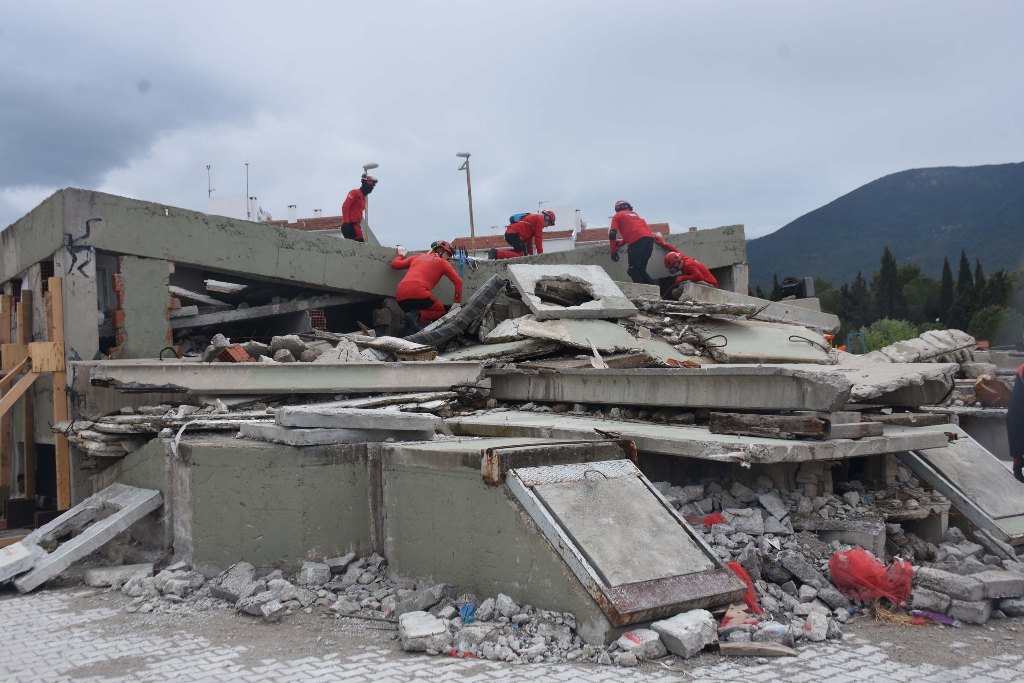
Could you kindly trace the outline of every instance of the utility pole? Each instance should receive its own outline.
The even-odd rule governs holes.
[[[246,176],[246,196],[247,210],[246,212],[248,220],[251,220],[251,199],[249,195],[249,162],[245,162]]]
[[[211,165],[207,163],[206,168],[208,176],[208,202],[211,197],[214,190],[212,187],[211,178]]]
[[[367,175],[369,171],[379,167],[379,163],[369,163],[363,165],[363,176]],[[367,229],[367,233],[369,233],[369,209],[368,198],[367,196],[365,206],[365,221]],[[368,239],[368,235],[364,235],[364,240]]]
[[[470,164],[470,153],[457,153],[456,156],[465,160],[458,170],[465,170],[466,174],[469,214],[471,239],[470,248],[471,252],[476,252],[475,239],[475,227],[473,209]]]

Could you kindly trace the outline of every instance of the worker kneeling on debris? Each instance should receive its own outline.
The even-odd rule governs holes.
[[[445,306],[431,293],[443,275],[453,283],[455,290],[453,308],[461,306],[463,282],[461,278],[449,262],[454,253],[454,249],[448,241],[441,240],[433,242],[429,253],[406,256],[406,249],[400,248],[398,253],[391,263],[392,269],[409,271],[398,285],[396,296],[396,301],[405,314],[401,324],[405,335],[414,332],[424,325],[440,318],[445,314]]]
[[[717,280],[704,264],[680,252],[677,248],[665,241],[659,235],[657,239],[658,243],[669,252],[664,256],[664,267],[676,278],[666,293],[671,299],[671,291],[685,282],[691,281],[705,284],[718,288]]]
[[[510,223],[506,229],[505,238],[513,250],[491,249],[489,254],[491,259],[502,259],[515,258],[528,255],[533,255],[535,247],[537,254],[543,254],[543,228],[549,226],[553,226],[557,220],[553,211],[544,210],[539,213],[532,213],[516,214],[510,217]]]

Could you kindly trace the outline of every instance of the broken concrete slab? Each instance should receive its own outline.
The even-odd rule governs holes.
[[[934,448],[947,442],[945,435],[900,427],[886,427],[883,437],[870,437],[859,440],[794,441],[756,437],[740,437],[712,434],[705,427],[668,425],[620,420],[609,420],[568,415],[513,411],[506,411],[449,418],[447,422],[455,433],[468,436],[531,437],[564,440],[601,440],[601,433],[612,432],[633,440],[640,451],[724,462],[742,462],[759,463],[833,460],[885,453],[897,453],[921,447]]]
[[[851,383],[840,375],[807,373],[801,368],[720,365],[694,369],[684,368],[617,370],[564,370],[556,374],[519,370],[490,369],[487,373],[492,383],[492,395],[499,400],[539,401],[696,408],[726,408],[738,410],[810,410],[837,411],[849,400]]]
[[[300,300],[206,313],[172,319],[171,328],[175,330],[221,325],[247,320],[251,320],[315,309],[363,303],[377,300],[376,298],[359,294],[344,294],[318,297]]]
[[[866,360],[878,362],[895,363],[954,362],[970,360],[972,351],[977,341],[970,335],[956,329],[928,331],[913,339],[898,342],[861,356]]]
[[[451,637],[447,623],[423,611],[414,611],[403,614],[399,618],[398,635],[403,651],[410,652],[439,651],[450,643]]]
[[[149,563],[104,567],[93,567],[86,570],[83,579],[86,585],[94,587],[112,587],[119,588],[126,582],[134,577],[148,577],[153,575],[153,563]]]
[[[407,431],[430,432],[445,430],[442,418],[427,414],[404,413],[399,411],[367,408],[351,408],[329,403],[289,406],[278,409],[274,416],[276,424],[284,427],[346,429],[380,431]]]
[[[115,483],[90,497],[27,536],[21,543],[38,545],[45,548],[56,545],[55,549],[36,561],[32,569],[15,580],[15,586],[20,593],[28,592],[58,575],[78,560],[90,554],[163,504],[161,494],[158,490],[143,489]],[[83,527],[82,518],[92,523],[75,536],[63,542],[59,540],[70,530]],[[95,521],[98,515],[108,513],[106,517]]]
[[[841,373],[855,385],[851,394],[851,402],[868,403],[899,406],[914,407],[941,402],[953,389],[957,364],[937,363],[909,363],[887,364],[865,361],[863,356],[839,354],[839,363],[828,368],[829,372]]]
[[[683,336],[683,340],[706,349],[713,359],[722,363],[805,363],[827,365],[832,363],[829,343],[819,334],[802,326],[747,320],[702,320],[689,326]]]
[[[436,432],[432,430],[412,431],[398,431],[386,429],[316,429],[290,428],[268,423],[249,423],[241,426],[239,437],[294,446],[307,446],[343,443],[355,443],[397,441],[414,441],[431,440]]]
[[[680,300],[710,303],[736,303],[753,305],[758,312],[752,317],[756,320],[790,323],[833,334],[839,328],[840,322],[838,316],[829,313],[825,313],[788,301],[771,301],[726,290],[701,286],[695,283],[688,282],[679,287]]]
[[[524,335],[520,334],[519,329],[520,322],[527,319],[531,320],[535,320],[534,315],[530,315],[517,318],[511,318],[502,321],[483,337],[482,341],[486,344],[499,344],[508,342],[512,342],[525,339]]]
[[[639,350],[640,346],[636,338],[619,325],[603,320],[587,320],[567,319],[542,321],[521,319],[518,330],[521,334],[530,338],[554,341],[564,345],[589,351],[594,347],[601,353],[614,353]]]
[[[435,361],[413,362],[328,364],[306,363],[276,364],[204,364],[187,361],[106,361],[90,364],[92,385],[118,388],[123,391],[151,391],[183,392],[208,395],[382,393],[447,390],[456,385],[474,384],[481,379],[483,370],[479,363]]]
[[[508,362],[545,356],[554,353],[563,347],[557,342],[523,338],[517,341],[510,341],[498,343],[488,343],[466,347],[442,354],[438,357],[443,360],[454,361],[492,361],[503,360]]]
[[[658,299],[660,296],[660,287],[657,285],[651,285],[639,283],[619,281],[615,280],[614,283],[620,290],[625,297],[632,301],[642,298]]]
[[[207,295],[191,291],[178,286],[170,285],[168,287],[169,294],[176,298],[195,302],[208,307],[221,308],[231,308],[231,305],[225,302]]]
[[[1024,573],[1014,571],[995,569],[974,573],[970,576],[983,584],[983,594],[985,599],[1002,598],[1018,598],[1024,596]]]
[[[972,577],[960,575],[930,567],[919,567],[914,574],[914,587],[921,587],[947,595],[956,600],[972,602],[982,600],[984,596],[984,589],[983,584]]]
[[[524,301],[530,308],[538,320],[569,319],[604,319],[628,317],[636,314],[637,309],[615,284],[601,266],[591,265],[552,265],[510,264],[507,271]],[[559,285],[566,285],[573,290],[566,299],[557,290]],[[545,292],[546,286],[556,291]]]
[[[0,549],[0,585],[18,575],[30,570],[38,559],[45,556],[45,551],[37,545],[22,541]]]
[[[693,356],[685,354],[676,349],[673,345],[663,339],[651,337],[652,338],[639,338],[638,343],[643,351],[657,359],[661,363],[667,365],[679,365],[686,361],[695,361],[702,365],[713,362],[706,358],[697,358]]]

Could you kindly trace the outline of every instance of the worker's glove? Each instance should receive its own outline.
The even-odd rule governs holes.
[[[407,255],[408,251],[403,247],[399,247],[397,250],[398,255],[404,257]]]
[[[619,262],[620,260],[620,255],[616,252],[614,252],[610,254],[611,260],[614,262]]]

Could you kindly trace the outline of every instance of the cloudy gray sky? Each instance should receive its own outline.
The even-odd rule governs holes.
[[[605,225],[615,199],[628,198],[648,220],[706,227],[743,222],[750,237],[766,233],[880,175],[916,167],[1024,161],[1023,1],[866,1],[576,1],[258,2],[0,2],[0,226],[14,221],[57,188],[71,185],[201,210],[206,208],[206,164],[212,164],[216,194],[244,194],[244,161],[251,164],[251,193],[278,219],[295,202],[301,215],[337,214],[363,163],[380,162],[371,222],[382,241],[422,247],[432,239],[468,234],[465,187],[454,152],[472,152],[475,208],[479,232],[540,201],[578,205],[590,225]]]

